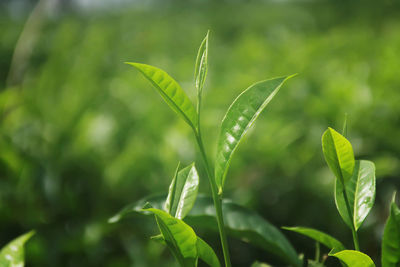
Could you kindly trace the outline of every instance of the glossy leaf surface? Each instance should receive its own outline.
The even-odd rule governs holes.
[[[274,226],[255,212],[226,200],[221,204],[224,211],[224,220],[228,235],[235,237],[267,251],[279,257],[283,261],[294,266],[301,266],[301,262],[298,258],[296,252],[290,243],[282,233]],[[214,206],[211,198],[205,196],[199,195],[193,208],[185,218],[185,222],[193,226],[200,227],[214,231],[218,231]],[[162,207],[164,204],[165,196],[159,195],[143,199],[135,203],[129,205],[108,221],[112,222],[116,222],[125,216],[134,213],[148,214],[148,212],[144,212],[140,210],[147,201],[154,207]]]
[[[333,256],[339,259],[345,263],[348,267],[371,267],[375,266],[375,265],[371,258],[367,255],[361,252],[353,250],[344,250],[337,253],[331,254],[329,256]]]
[[[345,249],[344,245],[339,241],[333,237],[325,233],[318,230],[313,229],[304,227],[282,227],[283,229],[299,233],[315,240],[324,245],[330,249],[331,249],[331,252],[335,253]]]
[[[324,133],[322,137],[322,143],[323,153],[326,161],[329,167],[340,182],[344,183],[351,179],[353,173],[355,162],[353,150],[351,143],[343,136],[330,127]]]
[[[208,40],[209,32],[207,32],[207,33],[199,48],[196,60],[195,67],[195,85],[197,90],[197,94],[200,99],[201,96],[203,87],[206,79],[208,68]]]
[[[382,243],[382,267],[396,267],[400,265],[400,210],[395,202],[395,198],[393,198],[390,209],[390,214],[385,226]]]
[[[210,266],[213,267],[219,267],[221,266],[219,260],[214,251],[206,242],[199,237],[197,237],[197,247],[198,257]]]
[[[253,84],[238,96],[229,108],[222,122],[221,129],[219,136],[217,147],[217,153],[215,165],[215,179],[220,193],[222,193],[226,175],[228,170],[231,159],[240,142],[262,111],[276,94],[285,81],[293,76],[287,76],[263,81]]]
[[[23,267],[24,265],[24,244],[31,238],[35,231],[31,231],[13,240],[1,249],[0,254],[0,266],[3,267]]]
[[[335,189],[335,202],[338,210],[341,216],[348,226],[352,227],[351,219],[357,231],[372,208],[375,198],[376,181],[375,174],[375,166],[373,162],[365,160],[356,160],[353,175],[350,180],[345,183],[346,191],[351,210],[352,218],[349,218],[345,201],[343,194],[343,187],[340,181],[336,180]]]
[[[150,208],[145,210],[153,213],[156,217],[159,228],[165,241],[167,245],[171,250],[174,255],[177,259],[181,266],[196,266],[197,260],[197,246],[196,248],[197,237],[195,233],[191,227],[182,221],[178,219],[173,217],[164,211],[152,208]]]
[[[193,206],[197,196],[199,183],[199,177],[196,169],[194,163],[177,172],[173,179],[169,188],[169,193],[166,201],[164,206],[164,210],[165,210],[174,217],[179,219],[183,219],[191,209]]]
[[[144,64],[127,62],[130,65],[134,67],[142,73],[153,85],[157,90],[162,97],[171,108],[177,113],[193,128],[197,128],[197,113],[194,106],[186,94],[177,82],[170,76],[164,71],[160,69],[153,66]]]

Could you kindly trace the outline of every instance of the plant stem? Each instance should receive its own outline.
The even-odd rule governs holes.
[[[349,202],[345,188],[344,181],[343,184],[343,193],[349,218],[351,222],[351,227],[353,239],[353,243],[354,243],[355,250],[360,251],[360,249],[359,245],[357,232],[355,228],[354,222],[352,219],[352,215],[350,207]]]
[[[316,245],[315,260],[317,262],[321,261],[320,260],[320,244],[317,240]]]
[[[226,267],[231,267],[229,251],[227,239],[223,217],[222,204],[222,197],[218,195],[218,189],[213,175],[212,174],[211,170],[206,153],[204,147],[201,135],[200,134],[200,130],[195,131],[196,140],[204,162],[211,189],[212,195],[213,200],[216,212],[217,221],[219,233],[220,236],[223,253],[225,264]]]

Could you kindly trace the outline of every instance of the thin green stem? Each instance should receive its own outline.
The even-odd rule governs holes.
[[[343,184],[343,193],[349,218],[351,222],[351,227],[353,239],[353,243],[354,243],[355,250],[360,251],[359,243],[358,238],[357,232],[355,228],[354,222],[352,219],[353,216],[352,215],[346,190],[345,191],[344,181]]]
[[[218,194],[218,190],[213,174],[212,176],[211,168],[208,161],[208,158],[205,151],[202,139],[200,134],[200,130],[195,131],[196,140],[204,162],[206,171],[209,181],[211,189],[214,205],[216,210],[216,214],[218,227],[223,253],[225,264],[226,267],[231,267],[229,251],[226,232],[224,223],[222,207],[222,198]]]
[[[321,261],[320,260],[320,244],[317,240],[316,245],[315,260],[317,262]]]

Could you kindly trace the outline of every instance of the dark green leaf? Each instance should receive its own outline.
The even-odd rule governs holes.
[[[193,163],[180,171],[175,175],[173,179],[169,188],[169,192],[164,208],[168,213],[175,217],[179,219],[183,219],[193,206],[195,202],[197,196],[199,181],[199,177],[196,169]]]
[[[232,157],[240,142],[259,115],[279,90],[283,83],[293,76],[287,76],[263,81],[253,84],[238,96],[229,108],[222,122],[218,143],[216,160],[215,165],[215,177],[220,195],[222,192],[226,176]]]
[[[352,219],[356,231],[359,229],[368,214],[372,208],[375,198],[376,179],[375,176],[375,166],[373,162],[364,160],[356,160],[355,164],[353,176],[345,183],[347,196],[349,200],[352,218],[349,218],[346,205],[343,194],[343,186],[337,179],[335,186],[335,200],[337,208],[341,216],[348,226],[351,227]]]
[[[202,90],[206,79],[208,68],[208,40],[209,32],[207,32],[207,33],[199,48],[196,60],[195,69],[195,84],[197,91],[198,98],[200,99],[202,94]]]
[[[390,214],[385,226],[382,243],[382,267],[396,267],[400,266],[400,210],[395,202],[395,198],[394,196],[391,205],[390,210]]]
[[[164,71],[153,66],[147,65],[145,64],[126,62],[130,65],[134,67],[138,70],[150,81],[160,94],[169,106],[177,113],[182,116],[185,121],[193,128],[197,128],[197,113],[191,101],[177,82]]]
[[[339,259],[345,263],[349,267],[374,267],[375,265],[371,258],[367,255],[361,252],[352,250],[344,250],[337,253],[331,254],[329,256],[333,256]]]
[[[197,245],[198,257],[210,266],[213,267],[220,267],[220,263],[219,260],[214,251],[206,242],[199,237],[197,237]]]
[[[344,245],[339,241],[333,237],[327,234],[317,230],[309,228],[303,227],[282,227],[283,229],[293,231],[302,234],[311,238],[326,246],[327,247],[332,250],[331,252],[335,253],[345,249]]]
[[[164,211],[152,208],[146,209],[146,211],[152,212],[156,217],[159,228],[162,234],[167,245],[171,250],[174,255],[177,259],[181,266],[196,266],[197,260],[197,237],[195,233],[192,228],[181,220],[173,217]]]
[[[261,248],[279,257],[285,262],[294,266],[300,266],[301,264],[296,252],[284,235],[275,227],[255,212],[234,203],[227,201],[223,201],[222,208],[224,212],[224,220],[228,235],[235,237]],[[217,225],[215,215],[215,211],[212,199],[207,197],[203,197],[199,196],[192,210],[185,219],[190,225],[201,227],[212,230],[217,231]]]
[[[4,246],[0,252],[0,266],[3,267],[23,267],[24,265],[24,244],[30,239],[33,234],[34,236],[34,231],[31,231],[13,240],[5,246]]]

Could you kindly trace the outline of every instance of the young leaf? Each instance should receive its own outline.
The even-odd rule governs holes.
[[[340,214],[343,219],[350,228],[353,222],[356,231],[359,229],[368,214],[372,208],[375,198],[376,179],[375,176],[375,166],[373,162],[365,160],[357,160],[355,163],[354,171],[351,179],[345,182],[346,191],[350,206],[352,218],[349,217],[343,193],[343,187],[340,181],[336,180],[335,189],[335,203]]]
[[[193,162],[192,164],[183,169],[176,174],[171,183],[169,190],[169,192],[164,208],[168,213],[175,217],[179,219],[183,219],[193,206],[197,196],[199,181],[199,177],[196,169]]]
[[[164,71],[153,66],[137,63],[128,62],[126,63],[134,67],[142,73],[152,84],[157,90],[168,105],[186,121],[192,128],[196,129],[198,124],[197,123],[197,113],[191,101],[177,82]]]
[[[197,237],[195,233],[192,228],[181,220],[173,217],[164,211],[152,208],[146,210],[152,213],[156,216],[157,223],[164,239],[167,245],[171,250],[174,255],[177,259],[181,266],[189,267],[196,266],[197,260]]]
[[[323,153],[326,161],[328,165],[332,171],[339,181],[343,184],[351,179],[353,173],[355,162],[354,156],[353,149],[349,141],[343,136],[337,132],[333,129],[329,127],[324,133],[322,137],[322,143]]]
[[[279,230],[255,212],[234,203],[225,200],[222,204],[222,208],[224,212],[224,220],[226,229],[229,236],[235,237],[261,248],[279,257],[285,262],[294,266],[301,266],[301,262],[298,258],[296,252],[290,243]],[[210,230],[217,231],[216,217],[212,199],[204,196],[199,196],[193,208],[186,218],[185,221],[190,224]]]
[[[215,177],[219,192],[219,194],[222,194],[225,179],[232,157],[240,142],[262,111],[276,94],[285,81],[294,76],[293,75],[263,81],[253,84],[238,96],[229,108],[222,122],[221,129],[218,142],[215,166]]]
[[[333,237],[327,234],[317,230],[309,228],[303,227],[282,227],[283,229],[299,233],[309,237],[315,240],[324,245],[330,249],[331,249],[331,253],[335,253],[345,249],[344,245],[339,241]]]
[[[197,91],[198,99],[200,100],[202,94],[202,90],[204,85],[207,74],[208,68],[208,42],[209,30],[206,35],[199,48],[196,60],[195,69],[195,84]]]
[[[3,267],[23,267],[24,265],[24,244],[34,235],[34,231],[31,231],[13,240],[1,249],[0,254],[0,266]]]
[[[213,267],[220,267],[220,263],[219,260],[214,251],[206,242],[199,237],[197,237],[197,245],[198,257],[201,259],[210,266]]]
[[[353,250],[344,250],[337,253],[331,254],[330,255],[330,256],[334,256],[342,261],[350,267],[374,267],[375,265],[371,258],[367,255],[361,252]]]
[[[400,262],[400,210],[395,202],[395,196],[393,198],[390,209],[390,214],[385,226],[382,243],[382,267],[395,267],[399,266]]]

